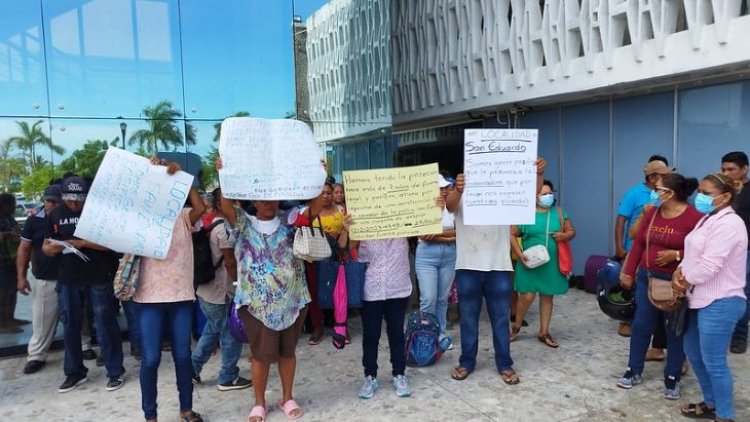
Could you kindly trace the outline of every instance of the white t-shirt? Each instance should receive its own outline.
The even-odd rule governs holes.
[[[461,269],[481,271],[513,271],[510,249],[510,227],[506,225],[500,226],[470,226],[464,225],[463,220],[462,201],[455,214],[456,234],[456,250],[457,254],[456,269]]]
[[[444,231],[446,230],[450,230],[455,228],[455,218],[454,214],[450,212],[446,209],[444,209],[442,215],[442,226]]]
[[[282,220],[277,216],[270,220],[260,220],[254,216],[249,216],[252,226],[254,229],[263,234],[269,236],[276,232],[280,225]]]

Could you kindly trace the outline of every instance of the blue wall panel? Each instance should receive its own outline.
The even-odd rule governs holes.
[[[577,236],[572,243],[575,273],[582,274],[587,256],[594,254],[608,254],[611,235],[610,223],[609,142],[609,102],[569,107],[562,110],[562,203],[577,229]]]
[[[613,101],[613,126],[612,130],[613,142],[613,180],[613,195],[610,213],[613,223],[621,200],[627,190],[633,186],[644,181],[643,168],[649,157],[654,154],[663,155],[673,164],[674,96],[672,92],[621,99]],[[609,253],[614,253],[614,239],[609,246]]]
[[[679,126],[678,167],[683,174],[701,178],[711,172],[719,171],[721,156],[730,151],[743,150],[750,153],[750,81],[739,82],[681,91],[679,97]]]

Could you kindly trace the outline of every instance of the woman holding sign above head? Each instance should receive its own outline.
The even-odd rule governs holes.
[[[166,258],[162,260],[153,258],[143,257],[141,263],[140,279],[133,297],[141,330],[141,340],[142,356],[140,379],[143,411],[147,421],[157,421],[157,375],[161,358],[162,330],[154,327],[162,327],[167,323],[169,330],[172,356],[175,364],[176,382],[179,394],[180,420],[187,422],[199,422],[203,420],[200,415],[192,410],[193,374],[191,355],[191,332],[195,295],[193,283],[193,251],[191,234],[195,223],[197,223],[206,209],[201,196],[192,186],[187,197],[180,200],[187,200],[189,207],[178,210],[178,215],[174,224],[171,241]],[[173,175],[181,169],[177,163],[172,163],[167,166],[167,175]],[[153,165],[168,165],[163,160],[152,156],[151,161]],[[171,201],[175,201],[179,198],[175,197]]]
[[[523,319],[538,293],[540,297],[540,316],[539,341],[552,348],[557,348],[560,344],[548,333],[553,307],[553,296],[566,293],[568,288],[567,274],[561,274],[559,267],[558,241],[565,242],[572,240],[576,233],[566,212],[555,205],[554,186],[549,180],[544,180],[542,190],[537,197],[536,218],[534,225],[519,225],[511,227],[511,247],[519,258],[516,264],[515,281],[515,290],[519,293],[516,320],[511,329],[511,341],[515,340],[521,329]],[[527,258],[517,240],[521,239],[524,250],[542,245],[548,250],[549,261],[537,267],[530,268]]]
[[[220,208],[224,210],[234,210],[225,213],[226,221],[235,240],[235,253],[237,264],[237,285],[234,302],[238,306],[237,313],[243,324],[250,340],[252,377],[255,399],[255,403],[248,418],[248,422],[264,422],[268,411],[265,395],[271,364],[277,363],[282,386],[282,396],[276,404],[290,420],[303,416],[303,411],[293,398],[292,392],[296,368],[296,347],[304,322],[310,297],[306,284],[303,263],[293,255],[294,229],[286,217],[279,217],[279,201],[253,201],[257,212],[255,216],[250,216],[240,208],[234,207],[231,200],[222,196]],[[220,157],[216,162],[217,170],[222,169],[222,162]]]
[[[466,180],[463,174],[458,174],[455,188],[447,197],[447,209],[456,215],[456,246],[457,251],[456,270],[456,280],[459,300],[461,343],[461,355],[459,359],[459,365],[452,370],[451,377],[459,381],[467,378],[475,370],[479,339],[479,319],[483,301],[485,300],[492,329],[496,369],[506,384],[515,385],[521,381],[512,366],[513,361],[510,355],[510,340],[509,319],[512,288],[511,274],[513,270],[510,251],[510,227],[506,225],[468,225],[464,224],[463,196]],[[537,178],[537,193],[541,191],[546,163],[544,159],[538,158],[535,163]]]

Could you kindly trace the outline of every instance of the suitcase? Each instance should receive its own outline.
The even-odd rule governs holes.
[[[590,255],[586,261],[584,275],[584,290],[588,293],[595,294],[597,293],[598,279],[598,271],[605,266],[609,257],[600,255]]]

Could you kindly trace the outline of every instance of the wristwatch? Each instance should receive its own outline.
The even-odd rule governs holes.
[[[678,249],[676,252],[676,259],[675,257],[676,262],[680,262],[681,261],[680,252]]]

